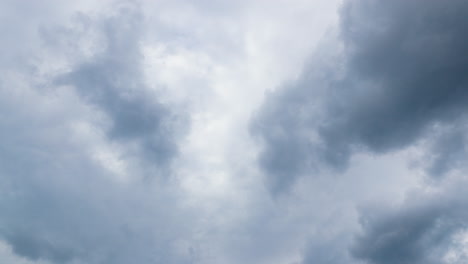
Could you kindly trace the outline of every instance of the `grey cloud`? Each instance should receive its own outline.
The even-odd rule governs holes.
[[[461,170],[466,168],[464,162],[467,155],[467,142],[466,133],[467,129],[465,125],[466,122],[459,122],[462,124],[456,124],[449,126],[440,128],[441,132],[436,132],[435,138],[430,143],[428,154],[425,156],[431,161],[427,167],[427,172],[431,175],[436,176],[433,178],[438,179],[443,175],[456,169]]]
[[[304,258],[301,263],[304,264],[312,264],[316,263],[325,264],[334,264],[347,263],[351,264],[356,262],[350,255],[346,250],[350,239],[349,234],[343,233],[331,239],[326,237],[314,238],[307,245],[307,249]]]
[[[11,244],[13,248],[13,252],[21,256],[25,256],[30,259],[34,260],[45,259],[49,259],[55,263],[65,263],[72,260],[76,255],[73,248],[67,248],[65,244],[58,244],[57,241],[52,242],[46,239],[35,237],[28,232],[27,234],[21,234],[20,231],[5,235],[5,239]],[[59,241],[61,243],[64,241]]]
[[[136,5],[125,5],[119,10],[119,14],[107,18],[103,21],[98,21],[95,26],[101,29],[104,41],[104,50],[91,58],[74,66],[71,71],[57,78],[57,84],[74,86],[85,101],[103,111],[110,119],[112,123],[107,135],[112,139],[127,143],[136,143],[142,153],[136,153],[145,160],[156,164],[160,167],[167,166],[172,158],[176,155],[178,147],[176,141],[181,134],[184,125],[186,121],[181,114],[174,111],[157,100],[145,83],[142,66],[141,42],[144,28],[142,14]]]
[[[32,21],[18,39],[10,42],[22,44],[4,60],[0,60],[0,195],[0,238],[11,246],[13,253],[31,260],[45,260],[54,264],[199,263],[271,263],[300,261],[298,254],[303,248],[303,263],[436,263],[453,243],[452,236],[464,228],[467,216],[463,211],[466,201],[463,188],[443,189],[443,194],[408,200],[400,207],[362,210],[362,232],[354,237],[355,203],[373,195],[360,195],[373,187],[367,176],[358,180],[338,180],[322,175],[304,182],[295,195],[271,198],[258,183],[250,168],[238,170],[207,156],[186,167],[197,169],[208,165],[208,176],[196,171],[181,188],[177,180],[141,179],[149,166],[169,174],[187,124],[183,113],[164,103],[146,83],[143,74],[141,43],[146,40],[145,19],[136,6],[124,4],[109,14],[81,14],[86,24],[83,29],[61,26],[56,30],[48,24],[41,29],[42,40],[59,59],[49,55],[52,70],[34,69],[26,58],[31,54],[45,52],[33,32],[37,32],[36,21]],[[252,125],[252,133],[264,144],[259,163],[267,174],[271,192],[277,195],[292,187],[298,175],[319,173],[324,166],[342,171],[355,151],[382,153],[402,148],[423,139],[428,140],[428,172],[438,175],[462,165],[466,156],[464,115],[467,95],[465,77],[461,76],[465,50],[463,32],[457,23],[465,23],[466,18],[458,15],[468,5],[458,0],[444,4],[431,0],[391,1],[357,0],[346,5],[342,12],[342,40],[345,46],[343,59],[334,57],[337,46],[322,47],[297,81],[288,84],[283,90],[270,94]],[[100,160],[93,156],[100,144],[117,145],[130,177],[122,180]],[[209,8],[210,3],[203,1],[201,16],[223,15],[232,11],[222,1]],[[89,55],[80,40],[87,29],[98,38]],[[214,193],[196,190],[195,200],[185,200],[193,194],[184,187],[204,188],[205,177],[217,177],[209,187]],[[209,46],[218,33],[210,27],[196,30]],[[91,125],[91,132],[75,131],[74,125]],[[177,35],[186,28],[173,30],[170,23],[165,29]],[[65,59],[66,73],[54,63]],[[229,47],[215,47],[223,58]]]
[[[383,207],[363,210],[361,217],[362,232],[357,236],[351,251],[353,256],[368,263],[375,264],[400,263],[442,263],[445,255],[450,249],[455,247],[454,242],[454,236],[457,232],[462,231],[466,228],[467,215],[464,209],[466,202],[465,190],[461,188],[452,188],[432,197],[414,197],[410,195],[404,205],[399,208]]]
[[[177,251],[173,248],[181,241],[190,241],[192,229],[197,225],[197,218],[194,213],[180,207],[180,194],[167,184],[158,188],[157,183],[134,181],[124,184],[115,180],[115,175],[100,166],[88,155],[85,138],[83,147],[70,136],[72,132],[61,124],[69,122],[67,115],[57,120],[50,120],[39,113],[44,104],[30,101],[20,103],[10,95],[2,97],[2,109],[15,114],[12,119],[0,122],[2,141],[0,145],[0,208],[2,215],[0,222],[0,238],[10,244],[14,253],[32,260],[47,260],[54,264],[75,263],[189,263],[192,257],[182,250],[188,251],[191,244],[187,242],[187,248]],[[7,107],[8,103],[3,100],[13,100],[17,104]],[[29,109],[23,116],[18,108]],[[190,219],[190,225],[185,224],[186,219]],[[71,106],[62,110],[74,110]]]
[[[252,125],[254,133],[265,143],[259,162],[272,183],[274,190],[284,190],[293,183],[295,178],[306,171],[324,164],[339,170],[346,168],[350,157],[356,151],[370,151],[376,153],[383,153],[403,148],[429,135],[435,126],[447,126],[460,123],[466,114],[468,102],[468,80],[467,76],[468,40],[465,33],[468,5],[466,1],[395,1],[363,0],[346,2],[341,13],[341,30],[339,42],[343,43],[343,55],[341,59],[332,58],[313,61],[312,67],[306,67],[298,81],[268,98]],[[316,64],[333,64],[336,66],[317,70]],[[443,173],[435,168],[432,172]]]
[[[459,117],[464,111],[468,96],[466,72],[467,63],[465,58],[468,52],[467,46],[468,40],[463,33],[464,25],[468,22],[465,15],[468,8],[466,1],[452,1],[448,3],[437,1],[393,1],[389,3],[382,1],[364,1],[348,4],[343,13],[342,26],[343,36],[348,54],[349,83],[343,84],[343,89],[355,89],[354,96],[341,107],[349,113],[343,122],[333,122],[324,128],[324,132],[349,129],[347,133],[355,136],[354,140],[378,152],[399,148],[412,142],[420,136],[426,128],[435,122],[449,122]],[[371,23],[375,17],[377,23]]]
[[[94,139],[78,133],[73,129],[73,124],[85,120],[96,126],[95,113],[100,111],[110,119],[111,124],[103,140],[130,146],[123,152],[146,162],[146,168],[154,162],[158,168],[167,169],[170,162],[177,152],[177,141],[181,131],[173,109],[158,102],[144,84],[139,43],[143,27],[139,13],[128,6],[111,15],[90,19],[90,27],[103,35],[106,47],[90,59],[75,53],[75,57],[67,57],[66,50],[54,49],[58,56],[63,56],[73,66],[70,72],[56,78],[56,72],[43,74],[31,67],[31,62],[21,56],[24,47],[9,54],[20,61],[12,69],[8,61],[2,61],[0,77],[0,175],[0,238],[10,245],[14,253],[31,260],[47,260],[54,264],[133,263],[190,263],[194,256],[191,240],[192,228],[198,225],[196,214],[190,210],[180,206],[180,193],[168,182],[160,185],[158,181],[141,181],[140,170],[133,170],[138,164],[130,167],[130,180],[124,183],[120,182],[115,175],[93,157],[91,145],[96,143]],[[38,35],[30,36],[33,40],[29,52],[47,52],[41,49]],[[56,87],[56,84],[74,86],[76,93],[65,87]],[[131,144],[138,145],[138,153],[132,153]],[[120,157],[132,165],[133,157]],[[60,34],[50,31],[48,36],[59,38]],[[39,26],[30,25],[27,30],[38,30]],[[186,219],[190,219],[190,225],[186,224]]]
[[[56,109],[63,113],[49,112],[43,113],[48,101],[41,97],[12,96],[2,90],[2,111],[15,114],[8,118],[3,117],[0,123],[2,141],[0,145],[0,208],[2,215],[0,222],[0,238],[11,245],[14,253],[32,260],[48,260],[55,264],[72,263],[186,263],[190,261],[191,256],[174,250],[175,243],[190,239],[191,228],[197,226],[197,218],[193,213],[179,206],[179,193],[174,191],[167,184],[161,187],[147,182],[133,181],[123,184],[116,181],[113,174],[100,166],[88,155],[86,138],[77,142],[72,132],[66,125],[74,116],[64,111],[74,112],[73,104]],[[191,219],[191,225],[187,226],[184,219]],[[63,98],[70,104],[75,98]]]

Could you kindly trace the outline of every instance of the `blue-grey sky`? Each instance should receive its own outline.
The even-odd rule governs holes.
[[[147,0],[59,1],[0,0],[0,139],[0,263],[23,264],[427,264],[460,264],[468,262],[468,166],[464,163],[468,155],[468,3],[464,0],[252,0],[229,1],[225,0]]]

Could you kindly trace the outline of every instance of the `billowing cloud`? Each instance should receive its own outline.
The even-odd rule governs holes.
[[[252,132],[262,145],[258,162],[265,175],[266,182],[274,196],[290,195],[304,184],[304,176],[320,177],[324,174],[342,174],[334,182],[340,185],[349,174],[343,172],[356,167],[356,154],[375,155],[386,155],[403,151],[414,151],[413,159],[407,161],[407,166],[417,164],[410,177],[431,176],[418,183],[438,194],[425,194],[424,188],[408,193],[404,202],[391,201],[392,206],[377,205],[360,211],[360,227],[332,237],[312,236],[305,252],[304,263],[462,263],[465,257],[463,240],[466,218],[463,207],[468,202],[462,188],[442,187],[451,184],[464,186],[466,182],[455,179],[463,178],[466,171],[463,161],[466,157],[466,125],[468,98],[467,60],[468,40],[464,31],[467,20],[468,4],[464,1],[393,1],[364,0],[345,2],[340,11],[340,28],[338,33],[329,37],[309,60],[302,73],[294,80],[267,96],[265,102],[251,124]],[[380,172],[362,172],[372,174],[383,182],[388,180]],[[371,202],[355,200],[354,207]],[[359,187],[350,184],[349,189],[359,192]],[[356,185],[367,184],[356,178]],[[351,240],[348,235],[358,231]]]
[[[354,1],[345,3],[341,11],[341,28],[338,39],[341,55],[317,59],[302,74],[298,80],[271,96],[253,123],[255,133],[259,134],[265,145],[260,162],[277,190],[288,186],[298,174],[310,173],[310,169],[324,163],[339,169],[346,168],[351,155],[357,151],[369,151],[377,153],[384,153],[407,147],[441,127],[464,123],[468,96],[466,72],[467,39],[464,33],[468,5],[463,1],[442,2],[438,1]],[[439,175],[447,170],[439,158],[439,165],[434,165],[431,171]],[[454,152],[464,144],[452,144]],[[322,49],[317,57],[323,57],[325,53]]]

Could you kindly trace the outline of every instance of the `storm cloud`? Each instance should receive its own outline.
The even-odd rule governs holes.
[[[265,144],[259,163],[272,180],[273,189],[280,189],[291,184],[298,175],[325,164],[339,170],[345,169],[352,154],[361,151],[384,153],[401,149],[418,142],[443,126],[464,126],[468,99],[467,67],[468,39],[465,33],[465,27],[468,23],[466,16],[468,5],[465,1],[370,1],[347,1],[341,9],[339,39],[342,54],[339,58],[331,56],[323,58],[323,47],[311,67],[305,68],[298,79],[269,97],[252,125],[254,131]],[[450,169],[441,164],[433,166],[432,172],[439,175]],[[444,148],[451,148],[449,152],[459,152],[464,144],[444,144]]]
[[[266,96],[265,102],[251,123],[251,130],[262,146],[258,162],[264,173],[266,184],[274,196],[288,195],[303,184],[306,177],[319,177],[324,173],[350,177],[344,172],[354,167],[353,158],[358,155],[380,156],[418,149],[420,155],[416,163],[407,162],[407,166],[413,166],[413,173],[424,176],[424,183],[437,190],[438,195],[430,195],[421,190],[406,193],[404,202],[391,206],[371,206],[365,210],[359,210],[360,228],[351,241],[343,234],[342,239],[317,242],[314,238],[309,244],[303,263],[364,263],[374,264],[395,263],[462,263],[465,257],[463,252],[464,244],[456,245],[457,237],[464,236],[466,216],[463,212],[468,200],[461,189],[441,187],[456,181],[457,177],[466,177],[466,127],[468,99],[468,39],[466,35],[468,4],[464,1],[391,1],[363,0],[359,1],[345,1],[340,10],[340,27],[335,35],[331,34],[311,57],[299,76]],[[375,172],[375,177],[382,177],[379,173]]]

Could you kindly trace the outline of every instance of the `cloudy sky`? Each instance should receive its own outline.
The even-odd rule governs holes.
[[[401,264],[468,264],[468,174],[468,81],[468,0],[199,0],[114,1],[0,0],[0,242],[0,263],[23,264]]]

